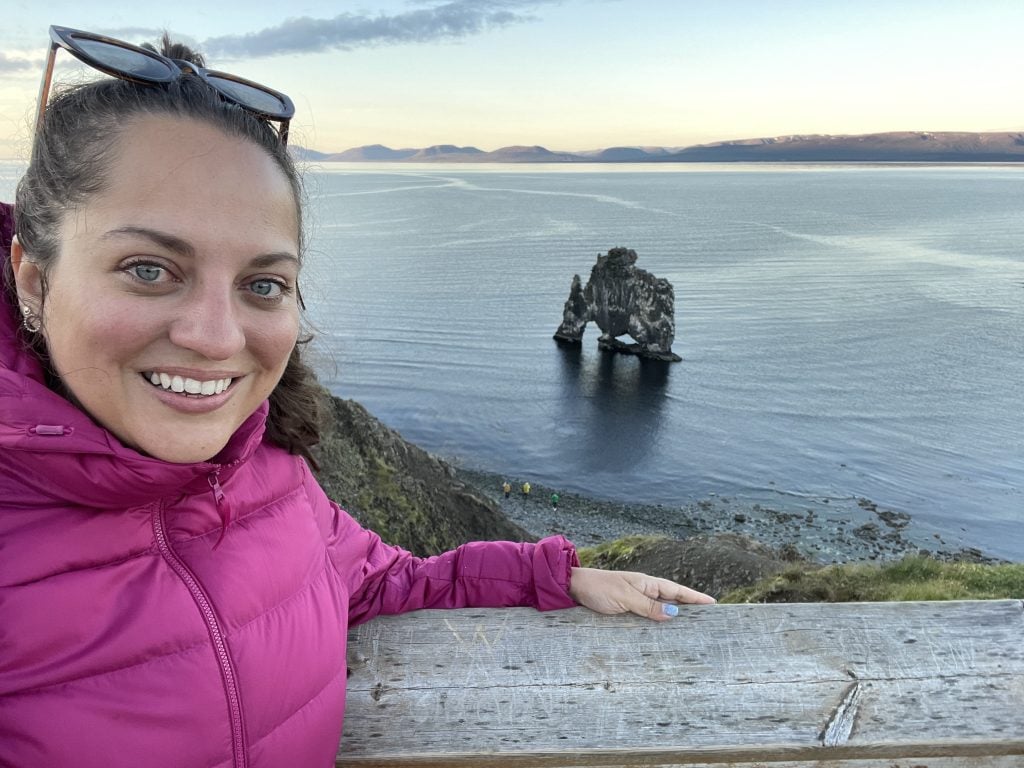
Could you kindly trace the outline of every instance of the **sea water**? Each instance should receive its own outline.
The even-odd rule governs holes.
[[[680,506],[714,493],[785,506],[809,499],[848,502],[863,498],[927,522],[942,535],[1010,558],[1024,556],[1024,170],[1012,167],[752,166],[346,166],[311,173],[312,246],[308,279],[325,380],[338,395],[357,399],[410,440],[467,465],[604,497]],[[672,281],[676,293],[676,365],[667,365],[599,352],[592,324],[580,349],[562,348],[553,339],[574,273],[586,280],[597,255],[619,245],[637,250],[639,267]]]
[[[476,166],[326,164],[306,170],[310,243],[303,290],[318,337],[313,349],[321,378],[337,395],[356,399],[410,441],[469,466],[600,497],[681,506],[715,494],[784,507],[828,499],[838,509],[862,499],[914,517],[957,543],[1020,560],[1024,551],[1024,167],[699,165]],[[675,288],[677,365],[599,352],[593,324],[577,349],[553,341],[574,273],[586,281],[597,255],[617,245],[637,250],[637,266],[669,280]],[[2,166],[0,191],[15,173]]]

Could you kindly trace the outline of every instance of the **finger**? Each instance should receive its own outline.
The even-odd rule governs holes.
[[[630,574],[633,578],[629,580],[637,591],[636,600],[626,604],[627,609],[636,614],[657,621],[665,621],[678,615],[679,609],[675,603],[700,604],[712,604],[716,602],[713,597],[668,580],[641,574]]]
[[[679,614],[679,608],[672,601],[667,602],[662,599],[663,593],[669,601],[673,595],[678,595],[678,589],[683,588],[679,585],[667,580],[648,576],[643,574],[630,574],[636,578],[629,580],[634,589],[624,602],[624,608],[635,614],[656,621],[665,621]]]
[[[648,592],[648,596],[663,601],[690,604],[713,604],[717,602],[712,596],[666,579],[658,578],[652,578],[653,586],[657,591],[653,594]]]
[[[678,614],[678,608],[675,604],[662,602],[645,596],[637,591],[628,599],[623,601],[623,605],[629,612],[642,617],[659,622],[669,620]]]
[[[678,606],[672,603],[665,603],[657,601],[651,601],[652,605],[648,609],[647,617],[656,621],[666,621],[678,615],[679,611]]]
[[[715,598],[707,594],[682,585],[673,584],[675,594],[664,598],[675,602],[689,604],[714,604],[717,602]]]

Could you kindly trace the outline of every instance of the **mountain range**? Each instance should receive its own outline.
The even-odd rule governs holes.
[[[1024,162],[1024,132],[890,132],[858,135],[794,135],[726,141],[683,147],[657,147],[621,146],[583,152],[552,151],[541,146],[510,146],[487,152],[472,146],[438,145],[422,148],[393,149],[379,144],[356,147],[337,153],[325,153],[299,147],[292,148],[300,159],[315,162],[365,162],[568,163],[731,162]]]

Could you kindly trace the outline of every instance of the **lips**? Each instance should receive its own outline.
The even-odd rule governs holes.
[[[187,395],[203,397],[219,394],[228,389],[234,380],[233,378],[222,378],[202,380],[155,371],[148,371],[141,374],[149,383],[166,391]]]

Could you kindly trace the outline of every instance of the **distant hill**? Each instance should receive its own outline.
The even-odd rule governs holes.
[[[724,142],[690,147],[663,157],[662,161],[703,162],[770,161],[783,162],[820,161],[901,162],[1011,162],[1024,161],[1024,133],[902,132],[843,136],[825,135],[798,135]]]
[[[593,162],[644,162],[659,159],[665,159],[670,155],[669,151],[663,148],[617,147],[611,147],[588,155],[588,161]]]
[[[298,158],[310,160],[362,162],[392,161],[397,162],[546,163],[747,162],[1024,162],[1024,132],[890,132],[858,135],[795,135],[726,141],[680,148],[622,146],[583,152],[563,152],[549,150],[541,146],[510,146],[487,152],[471,146],[436,145],[420,149],[392,149],[379,144],[360,147],[333,154],[325,154],[298,147],[291,148]]]
[[[580,162],[582,158],[576,154],[564,152],[554,152],[543,147],[534,145],[535,146],[508,146],[486,153],[487,162]]]
[[[508,146],[488,153],[473,146],[462,147],[451,145],[435,145],[416,151],[405,159],[414,162],[469,162],[474,163],[497,162],[519,162],[524,163],[547,162],[579,162],[580,158],[570,153],[556,153],[539,146]]]
[[[450,161],[469,160],[473,162],[480,162],[479,157],[486,153],[474,146],[460,147],[453,145],[435,145],[419,150],[407,159],[411,161]]]
[[[328,155],[325,159],[329,161],[368,162],[397,161],[408,159],[421,150],[413,148],[401,149],[392,149],[379,144],[375,144],[349,149],[340,153]]]
[[[309,149],[295,145],[290,145],[288,148],[289,154],[296,160],[304,162],[316,162],[324,160],[328,158],[328,154]]]

